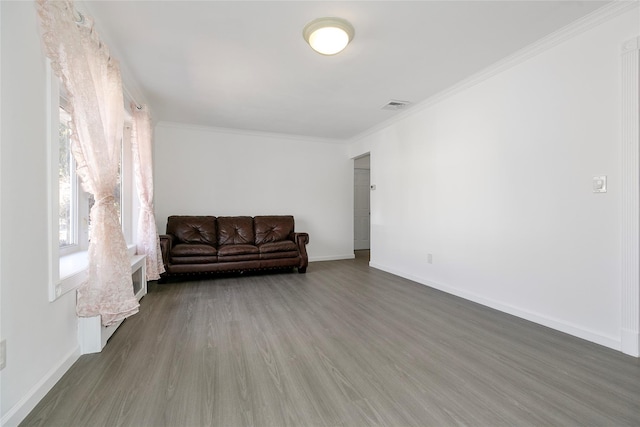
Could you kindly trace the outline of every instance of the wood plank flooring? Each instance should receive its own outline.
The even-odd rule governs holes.
[[[339,426],[640,426],[640,360],[446,294],[368,267],[366,258],[352,260],[312,263],[305,275],[291,273],[219,278],[153,285],[141,304],[141,312],[124,322],[101,354],[82,356],[21,425],[28,426]]]

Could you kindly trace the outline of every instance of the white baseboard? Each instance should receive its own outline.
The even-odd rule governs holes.
[[[402,272],[382,264],[371,262],[368,264],[372,267],[445,292],[462,298],[497,310],[568,334],[618,351],[622,351],[620,339],[603,335],[598,333],[564,321],[526,310],[472,293],[452,287],[429,281],[420,277]]]
[[[622,334],[621,351],[626,354],[636,357],[640,357],[640,334],[636,331],[626,329],[622,329]]]
[[[341,255],[330,256],[318,257],[311,257],[309,258],[309,262],[330,261],[338,260],[353,259],[355,258],[355,256],[352,252],[351,254]]]
[[[18,426],[44,397],[80,357],[80,348],[78,346],[63,359],[58,365],[54,367],[46,374],[41,379],[31,390],[6,413],[0,421],[0,425],[4,427],[11,427]]]

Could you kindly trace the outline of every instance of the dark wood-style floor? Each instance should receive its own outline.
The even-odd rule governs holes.
[[[292,273],[220,278],[153,285],[141,305],[141,312],[124,322],[101,354],[83,356],[23,422],[23,426],[357,426],[379,425],[398,426],[640,426],[640,360],[480,306],[368,267],[362,256],[355,260],[312,263],[306,275]]]

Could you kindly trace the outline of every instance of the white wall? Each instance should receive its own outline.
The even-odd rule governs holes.
[[[372,263],[380,267],[614,347],[619,340],[620,325],[619,228],[620,209],[619,108],[620,44],[638,34],[638,17],[632,11],[388,128],[354,143],[349,151],[351,158],[372,151],[372,181],[378,188],[372,195]],[[33,2],[0,2],[1,84],[0,117],[0,253],[0,338],[7,341],[7,367],[0,372],[0,422],[11,426],[19,421],[78,356],[74,293],[69,293],[52,303],[48,302],[46,111],[45,61],[41,51]],[[156,212],[161,232],[168,214],[248,215],[290,213],[296,216],[298,230],[311,233],[311,259],[352,257],[353,164],[345,154],[345,146],[273,136],[159,125],[156,130]],[[591,194],[591,175],[609,175],[610,191],[605,194]],[[434,264],[426,264],[426,253],[433,253]]]
[[[154,169],[155,173],[155,211],[159,232],[164,233],[168,215],[248,215],[290,214],[295,216],[296,230],[310,233],[310,242],[307,248],[311,261],[347,258],[353,258],[353,162],[347,157],[345,145],[275,135],[239,132],[166,123],[159,123],[155,129]]]
[[[0,335],[7,342],[7,367],[0,372],[1,385],[0,410],[2,422],[10,426],[20,421],[47,390],[78,356],[77,321],[75,314],[75,293],[69,293],[52,303],[48,301],[48,256],[47,143],[47,113],[45,60],[40,46],[34,2],[0,2],[2,56],[1,71],[1,154],[0,226],[2,262],[0,273],[1,326]]]
[[[350,157],[371,151],[371,183],[377,186],[371,197],[371,265],[617,349],[620,345],[621,317],[620,161],[621,45],[640,33],[637,9],[619,16],[456,94],[422,109],[377,132],[351,142]],[[609,191],[605,194],[592,194],[592,176],[608,175]],[[433,254],[433,265],[427,262],[427,254]]]

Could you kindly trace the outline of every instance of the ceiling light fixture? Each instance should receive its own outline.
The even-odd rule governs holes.
[[[303,37],[314,50],[324,55],[333,55],[342,51],[354,37],[355,31],[352,25],[347,21],[341,18],[330,17],[316,19],[308,23],[303,30]]]

